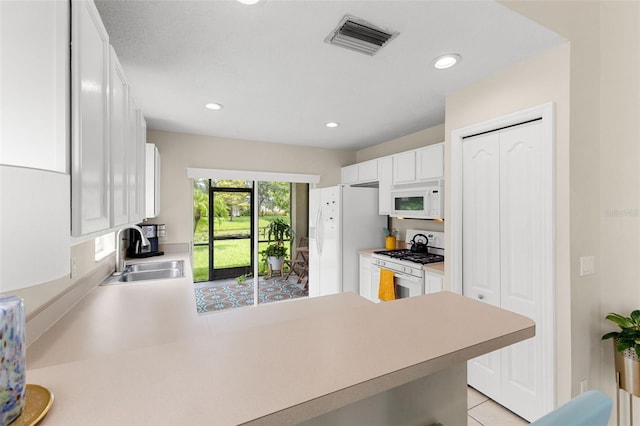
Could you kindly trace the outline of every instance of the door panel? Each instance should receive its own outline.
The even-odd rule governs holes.
[[[500,221],[499,208],[499,155],[497,134],[487,134],[463,142],[463,195],[464,199],[463,222],[463,293],[467,296],[500,307],[500,254],[499,225]]]
[[[499,219],[499,147],[497,134],[487,134],[465,141],[463,145],[463,196],[465,201],[463,213],[463,295],[500,307]],[[468,383],[491,398],[498,399],[500,394],[500,352],[496,351],[468,361]]]
[[[253,212],[253,195],[252,189],[219,187],[212,187],[210,198],[210,211],[215,211],[220,204],[225,207],[229,214],[228,221],[218,221],[210,213],[210,240],[211,244],[210,255],[210,266],[209,281],[225,278],[233,278],[243,275],[251,274],[253,270],[252,254],[253,240],[253,214],[249,217],[240,215],[240,205],[245,204],[249,206],[249,212]]]
[[[502,220],[500,229],[501,265],[501,303],[503,308],[527,316],[539,324],[541,319],[542,287],[549,284],[544,282],[544,260],[552,248],[545,245],[544,224],[546,205],[544,200],[550,198],[539,178],[544,174],[544,144],[542,138],[542,122],[538,121],[509,129],[500,133],[500,208]],[[534,338],[520,344],[503,349],[502,403],[525,418],[534,419],[542,413],[541,397],[542,377],[538,367],[543,357],[540,335],[538,331]]]

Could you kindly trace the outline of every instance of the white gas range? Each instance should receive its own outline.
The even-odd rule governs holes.
[[[430,263],[444,262],[444,233],[418,230],[406,230],[407,249],[393,250],[383,250],[374,252],[372,259],[373,277],[381,268],[394,272],[396,291],[396,298],[410,297],[441,290],[443,288],[435,289],[429,288],[425,283],[425,272],[423,266]],[[410,245],[412,241],[416,243]]]

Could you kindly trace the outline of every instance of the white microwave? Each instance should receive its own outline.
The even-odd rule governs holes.
[[[442,182],[438,184],[426,187],[412,188],[393,189],[391,193],[391,212],[390,216],[395,217],[425,219],[444,219],[444,194]]]

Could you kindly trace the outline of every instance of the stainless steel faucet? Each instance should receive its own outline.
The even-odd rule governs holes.
[[[124,257],[122,254],[122,248],[121,246],[122,242],[121,233],[125,230],[130,228],[137,230],[140,234],[143,247],[147,247],[151,244],[144,234],[143,230],[139,226],[135,225],[131,225],[117,231],[116,238],[116,258],[115,273],[116,275],[122,272],[124,268]]]

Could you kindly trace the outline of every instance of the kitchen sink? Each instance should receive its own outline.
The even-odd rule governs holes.
[[[183,261],[161,261],[159,262],[152,262],[131,264],[126,266],[124,272],[134,272],[149,271],[164,270],[177,269],[184,270],[184,265]]]
[[[184,276],[184,270],[176,268],[172,268],[170,269],[153,270],[133,272],[135,271],[125,272],[120,276],[119,282],[125,282],[139,281],[159,279],[179,278]]]
[[[115,273],[100,285],[109,285],[127,282],[133,282],[151,280],[160,280],[184,277],[184,260],[177,261],[165,261],[140,263],[127,265],[121,274]]]

